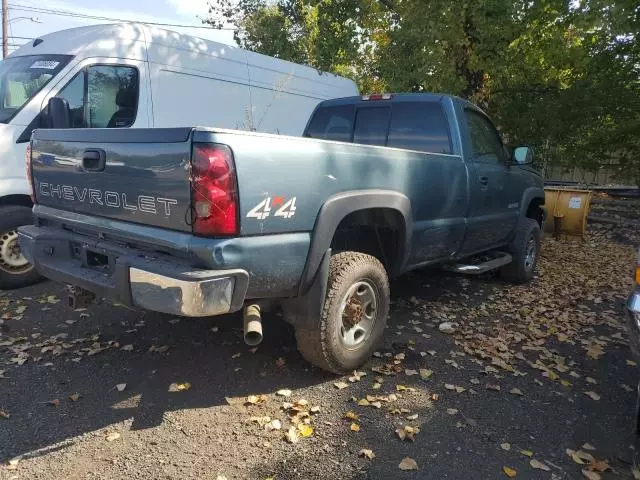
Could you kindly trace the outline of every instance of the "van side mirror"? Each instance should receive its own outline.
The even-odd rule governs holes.
[[[512,160],[515,164],[522,165],[528,165],[533,164],[533,151],[530,147],[526,146],[517,146],[513,151],[512,156]]]
[[[47,128],[64,129],[71,128],[71,114],[68,102],[66,99],[59,97],[53,97],[49,99],[47,106],[46,119]]]

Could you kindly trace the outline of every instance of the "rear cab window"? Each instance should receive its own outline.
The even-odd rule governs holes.
[[[307,137],[369,145],[385,146],[431,153],[452,154],[452,142],[448,122],[441,103],[437,101],[382,101],[372,105],[362,101],[355,104],[321,107],[316,110],[305,133]]]

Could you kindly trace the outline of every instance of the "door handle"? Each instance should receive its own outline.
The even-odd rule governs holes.
[[[488,185],[489,181],[488,177],[484,176],[480,176],[482,177],[479,177],[479,183],[484,186],[487,185]]]
[[[106,155],[104,150],[100,149],[88,149],[83,152],[82,163],[82,168],[87,171],[104,171],[106,164]]]

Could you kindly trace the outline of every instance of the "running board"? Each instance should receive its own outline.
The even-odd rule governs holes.
[[[512,262],[512,257],[510,254],[502,252],[496,252],[499,256],[490,260],[476,264],[453,264],[445,267],[447,270],[468,275],[479,275],[506,265]]]

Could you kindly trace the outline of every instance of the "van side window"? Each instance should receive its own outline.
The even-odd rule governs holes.
[[[385,146],[389,124],[390,107],[367,107],[358,109],[355,125],[353,143],[363,144]]]
[[[118,66],[96,65],[87,68],[77,74],[60,92],[58,96],[67,99],[71,110],[72,128],[115,128],[130,127],[135,121],[138,103],[139,85],[138,70],[132,67]]]
[[[355,109],[355,105],[343,105],[345,106],[326,107],[318,109],[314,113],[306,132],[307,137],[329,140],[347,142],[351,141],[352,132]]]
[[[449,129],[442,106],[435,102],[398,102],[393,105],[388,137],[387,146],[433,153],[451,154],[452,150]]]
[[[493,124],[484,116],[470,109],[466,109],[465,113],[471,137],[473,158],[474,162],[487,163],[502,163],[506,161],[506,154],[501,140]]]

